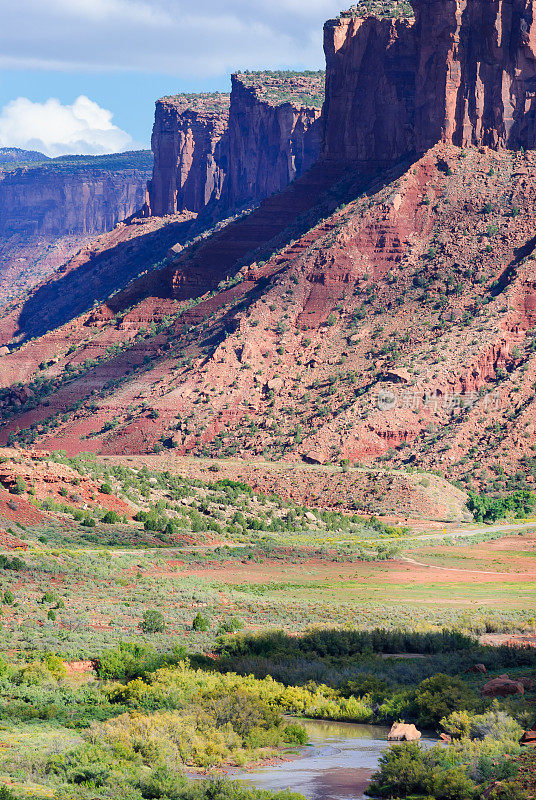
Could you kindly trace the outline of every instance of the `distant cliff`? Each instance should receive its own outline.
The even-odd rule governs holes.
[[[120,221],[129,216],[143,205],[147,181],[152,171],[152,156],[148,151],[93,157],[68,157],[50,160],[16,169],[0,170],[0,301],[35,284],[52,272],[76,249],[90,238],[110,230]]]
[[[422,153],[439,142],[465,147],[469,145],[516,149],[536,148],[536,3],[531,0],[448,0],[413,0],[414,18],[371,17],[362,9],[343,13],[338,19],[327,21],[324,31],[327,64],[325,120],[323,157],[360,163],[364,166],[386,166],[405,155]]]
[[[197,212],[217,201],[220,210],[226,210],[260,200],[285,187],[314,163],[320,151],[321,131],[320,121],[324,92],[324,73],[276,73],[264,72],[232,75],[232,94],[181,95],[174,98],[164,98],[157,102],[152,142],[154,157],[154,173],[148,188],[148,208],[151,215],[172,214],[182,210]]]
[[[142,205],[147,177],[151,172],[152,160],[149,152],[140,152],[98,157],[73,157],[51,160],[44,164],[0,173],[0,236],[5,237],[13,234],[57,236],[68,234],[97,235],[111,229],[118,222],[131,214]]]

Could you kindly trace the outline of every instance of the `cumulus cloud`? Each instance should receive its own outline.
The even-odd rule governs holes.
[[[344,4],[337,0],[246,0],[196,0],[196,4],[188,0],[47,0],[19,0],[3,9],[0,36],[0,66],[30,68],[38,66],[52,69],[136,70],[176,75],[182,78],[204,78],[241,68],[320,67],[323,63],[321,44],[323,21],[337,13]]]
[[[31,102],[28,98],[20,97],[4,106],[0,114],[0,145],[38,151],[50,156],[56,156],[66,154],[86,154],[97,155],[134,149],[135,145],[130,135],[112,123],[113,114],[82,94],[72,105],[63,105],[53,97],[43,103]]]

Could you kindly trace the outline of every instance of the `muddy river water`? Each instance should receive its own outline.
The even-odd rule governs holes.
[[[310,744],[305,750],[303,756],[293,761],[240,773],[232,777],[255,787],[276,791],[286,789],[300,793],[310,800],[363,800],[372,773],[376,770],[380,756],[389,745],[387,741],[388,728],[326,721],[303,721],[309,735]],[[432,741],[424,740],[425,744],[433,745]]]

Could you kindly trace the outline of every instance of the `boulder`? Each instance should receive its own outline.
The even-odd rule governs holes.
[[[414,724],[398,723],[394,723],[388,736],[388,741],[418,741],[421,737],[421,733]]]
[[[519,681],[512,680],[507,676],[501,676],[487,682],[482,688],[481,692],[484,696],[494,698],[520,694],[523,695],[525,690],[523,684]]]
[[[311,450],[302,458],[308,463],[322,465],[326,463],[328,459],[325,455],[319,451]]]
[[[410,382],[413,376],[405,369],[399,368],[401,369],[390,369],[384,373],[384,377],[386,381],[397,383],[402,383],[406,384]]]
[[[470,673],[479,674],[487,674],[487,669],[484,664],[475,664],[465,672],[468,674]]]
[[[534,728],[524,733],[520,740],[520,744],[526,746],[531,746],[536,747],[536,723]]]

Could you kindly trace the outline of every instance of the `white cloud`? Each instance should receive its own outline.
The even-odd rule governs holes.
[[[251,0],[174,0],[47,0],[18,0],[3,7],[0,34],[0,67],[32,68],[36,63],[55,70],[92,69],[99,71],[119,70],[161,73],[188,78],[204,78],[241,68],[322,67],[322,26],[324,21],[338,12],[345,4],[338,0]]]
[[[0,112],[0,145],[40,151],[49,156],[56,156],[66,154],[90,154],[94,155],[125,151],[136,147],[130,135],[113,124],[111,112],[103,108],[82,94],[72,105],[63,105],[53,97],[43,103],[34,103],[27,98],[21,97],[8,103]]]

